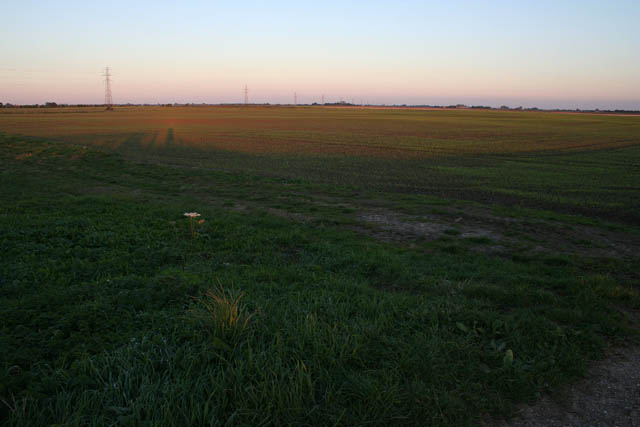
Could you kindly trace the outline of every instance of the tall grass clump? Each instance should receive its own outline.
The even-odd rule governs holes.
[[[244,294],[243,292],[238,292],[233,289],[225,289],[218,280],[218,285],[206,291],[202,297],[193,297],[198,304],[192,312],[211,333],[214,337],[227,343],[235,341],[246,332],[255,313],[250,313],[242,301]]]

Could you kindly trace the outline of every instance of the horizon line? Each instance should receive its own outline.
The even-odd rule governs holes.
[[[365,103],[361,104],[343,101],[330,103],[278,103],[248,103],[238,102],[206,103],[186,102],[130,103],[115,103],[111,106],[118,107],[206,107],[248,107],[252,106],[257,107],[261,106],[276,107],[356,107],[429,109],[438,110],[483,110],[516,111],[562,112],[599,112],[640,113],[640,109],[610,108],[563,108],[559,107],[545,108],[534,106],[524,106],[520,105],[516,107],[505,105],[497,106],[486,105],[450,104],[446,105],[428,104],[409,104]],[[0,102],[0,108],[56,108],[79,107],[106,107],[105,103],[58,103],[54,101],[49,101],[43,104],[36,103],[18,104]]]

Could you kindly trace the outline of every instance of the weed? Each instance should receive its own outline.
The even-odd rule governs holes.
[[[192,240],[197,235],[194,223],[195,218],[199,217],[202,215],[196,212],[187,212],[183,215],[189,218],[190,232],[191,232]],[[204,219],[201,219],[196,222],[196,226],[204,223]]]

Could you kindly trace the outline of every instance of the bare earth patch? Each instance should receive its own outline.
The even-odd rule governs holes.
[[[503,252],[507,247],[525,249],[530,251],[563,254],[576,254],[592,257],[626,257],[635,255],[635,250],[640,244],[640,240],[638,236],[580,224],[567,225],[556,221],[537,219],[529,219],[525,220],[506,217],[500,217],[478,208],[466,208],[464,212],[441,209],[443,213],[413,216],[383,209],[360,212],[358,219],[373,226],[369,229],[358,229],[362,232],[382,241],[401,243],[418,239],[433,240],[446,236],[456,239],[487,238],[493,243],[475,247],[471,249],[485,252]],[[452,229],[456,229],[454,233],[449,233]]]
[[[411,217],[389,212],[380,212],[360,214],[360,219],[366,222],[376,224],[381,230],[392,231],[399,235],[399,239],[403,236],[425,237],[431,239],[437,239],[448,228],[445,224],[433,222],[425,222],[411,221]]]
[[[589,426],[598,427],[633,427],[640,426],[640,346],[615,349],[609,357],[594,364],[586,379],[568,388],[557,398],[545,397],[535,404],[523,406],[515,419],[490,424],[496,427],[530,427],[534,426],[567,427]]]

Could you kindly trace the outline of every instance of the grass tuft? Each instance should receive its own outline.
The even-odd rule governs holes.
[[[212,333],[214,337],[227,341],[234,341],[247,330],[250,320],[254,317],[255,313],[250,313],[242,302],[244,293],[235,291],[234,289],[225,289],[218,279],[218,285],[206,291],[202,298],[193,297],[198,303],[199,307],[195,310],[195,315],[202,320]]]

